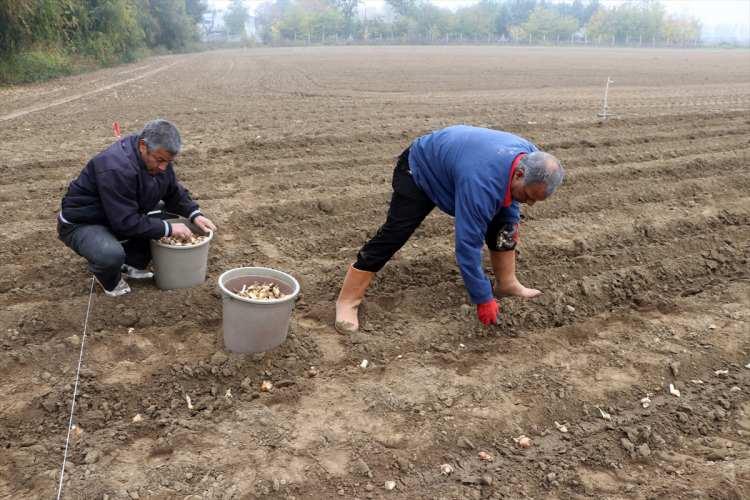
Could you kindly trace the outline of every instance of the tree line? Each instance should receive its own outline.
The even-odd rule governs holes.
[[[550,43],[579,40],[610,44],[659,42],[664,43],[691,44],[699,39],[701,26],[696,19],[670,17],[657,0],[640,0],[609,7],[597,0],[575,0],[560,2],[540,0],[481,0],[475,4],[454,11],[437,7],[428,0],[386,0],[387,10],[377,15],[367,13],[362,0],[269,0],[259,6],[252,17],[243,0],[233,0],[223,15],[224,28],[231,34],[268,44],[350,42],[375,43],[379,40],[400,43],[458,41],[506,41],[520,43]],[[154,51],[185,51],[194,47],[202,30],[206,31],[204,14],[207,10],[207,0],[0,0],[0,84],[44,79],[84,68],[131,61]],[[247,33],[247,26],[255,26],[255,33]]]
[[[38,80],[72,71],[76,68],[136,60],[150,50],[182,51],[198,40],[198,27],[206,7],[205,0],[2,0],[0,4],[0,83]]]
[[[363,40],[442,41],[442,40],[539,42],[581,39],[616,44],[658,41],[662,43],[688,44],[697,42],[700,36],[700,24],[696,19],[668,16],[661,2],[650,0],[633,1],[609,7],[596,0],[574,0],[567,2],[553,2],[542,0],[482,0],[473,5],[453,10],[437,7],[428,0],[386,0],[389,12],[384,15],[369,15],[360,8],[364,3],[359,0],[276,0],[266,2],[257,9],[255,19],[257,34],[264,43],[274,44],[292,41]],[[232,26],[242,27],[244,23],[236,22]]]

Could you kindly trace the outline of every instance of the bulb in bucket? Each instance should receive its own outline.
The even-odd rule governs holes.
[[[174,246],[186,246],[197,245],[208,239],[208,236],[197,235],[192,233],[189,237],[185,238],[177,236],[166,236],[159,239],[161,243]]]
[[[240,290],[234,292],[241,297],[257,300],[264,300],[279,299],[285,296],[281,291],[278,285],[272,282],[268,282],[264,283],[257,283],[249,285],[243,284]]]

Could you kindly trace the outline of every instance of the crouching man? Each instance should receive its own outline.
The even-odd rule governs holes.
[[[197,203],[192,200],[187,190],[177,181],[172,162],[181,149],[181,139],[177,128],[169,121],[158,119],[146,124],[140,133],[124,137],[91,159],[76,179],[71,182],[63,199],[56,226],[60,240],[89,262],[89,269],[108,296],[121,296],[131,291],[123,276],[134,279],[148,279],[154,275],[146,270],[151,258],[149,240],[169,236],[188,238],[192,233],[186,224],[170,222],[148,215],[163,201],[165,211],[186,217],[204,231],[217,229],[212,221],[202,215]]]

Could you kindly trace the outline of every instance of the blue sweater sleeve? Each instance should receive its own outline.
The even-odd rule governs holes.
[[[112,229],[117,235],[127,237],[139,237],[155,239],[165,236],[168,232],[169,228],[164,221],[141,214],[138,210],[137,195],[136,191],[137,179],[115,169],[104,169],[97,170],[97,177],[98,191],[103,209]]]
[[[455,252],[458,265],[472,303],[477,304],[486,302],[493,298],[492,285],[482,269],[482,251],[488,226],[494,214],[493,206],[494,202],[492,197],[485,188],[469,178],[461,180],[456,187],[455,214]]]

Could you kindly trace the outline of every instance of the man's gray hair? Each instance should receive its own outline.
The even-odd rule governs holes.
[[[539,183],[543,183],[546,187],[546,196],[551,195],[559,186],[562,182],[564,177],[564,169],[560,163],[553,155],[539,151],[522,156],[519,166],[523,167],[524,177],[524,185],[529,185]]]
[[[156,119],[146,123],[140,135],[140,139],[143,139],[149,151],[159,149],[163,149],[173,155],[178,154],[181,148],[181,138],[178,130],[174,124],[164,119]]]

